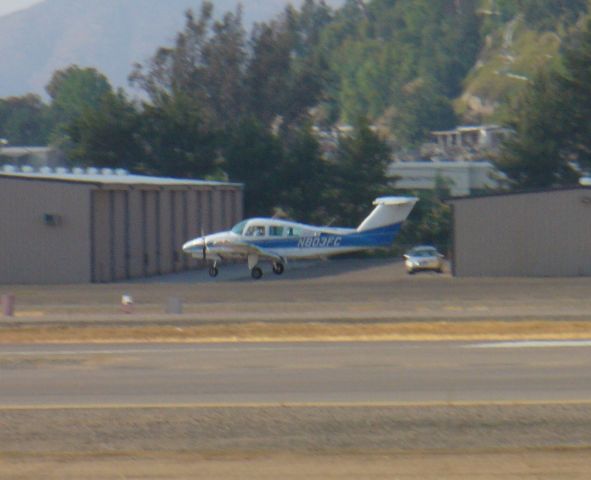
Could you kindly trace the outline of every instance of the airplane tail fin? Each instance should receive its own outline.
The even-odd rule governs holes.
[[[376,206],[367,218],[357,227],[357,232],[363,232],[401,223],[407,218],[419,198],[411,197],[379,197],[372,203]]]

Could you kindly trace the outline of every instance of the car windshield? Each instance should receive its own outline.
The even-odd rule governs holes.
[[[437,254],[435,249],[419,249],[421,250],[417,250],[411,251],[411,255],[417,257],[429,257],[434,256]]]
[[[245,220],[240,222],[233,227],[231,231],[236,234],[241,235],[247,222],[247,220]]]

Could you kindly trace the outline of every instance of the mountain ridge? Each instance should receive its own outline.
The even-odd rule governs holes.
[[[2,79],[0,86],[0,97],[17,96],[31,93],[42,94],[54,71],[75,64],[85,67],[94,67],[106,75],[116,87],[127,87],[127,78],[135,62],[144,62],[158,47],[172,43],[177,32],[183,27],[185,9],[200,10],[201,0],[133,0],[103,0],[89,3],[76,0],[46,0],[38,4],[0,17],[0,72]],[[288,4],[289,0],[260,0],[253,4],[249,1],[243,9],[243,19],[246,27],[256,22],[269,20],[279,13]],[[226,12],[235,10],[238,0],[216,0],[214,14],[218,17]]]

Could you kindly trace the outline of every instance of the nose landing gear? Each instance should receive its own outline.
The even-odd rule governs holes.
[[[219,271],[216,264],[215,263],[211,265],[208,270],[209,276],[213,278],[217,277]]]

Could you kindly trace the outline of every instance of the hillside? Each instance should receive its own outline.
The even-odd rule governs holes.
[[[537,31],[528,27],[520,15],[498,28],[488,38],[473,69],[465,79],[463,93],[455,102],[456,109],[468,122],[495,121],[503,121],[504,107],[527,86],[541,68],[560,61],[560,50],[563,43],[569,36],[563,31]]]
[[[30,92],[41,93],[54,71],[72,64],[94,67],[106,74],[115,86],[125,86],[127,77],[134,62],[144,61],[158,47],[169,43],[183,24],[183,12],[188,8],[200,9],[201,0],[109,0],[93,1],[67,0],[46,0],[41,3],[25,10],[0,17],[0,97],[21,95]],[[245,25],[271,19],[288,4],[289,0],[243,0]],[[214,0],[217,15],[235,8],[238,0]],[[338,4],[337,0],[328,3]]]
[[[459,123],[501,121],[504,106],[521,91],[543,65],[560,63],[561,47],[582,26],[589,7],[587,0],[524,0],[517,2],[506,0],[398,0],[390,2],[376,0],[365,2],[364,9],[351,2],[339,11],[323,33],[318,51],[329,51],[329,102],[326,108],[329,118],[351,123],[360,115],[365,115],[393,131],[395,138],[405,145],[417,144],[430,130],[451,128]]]

